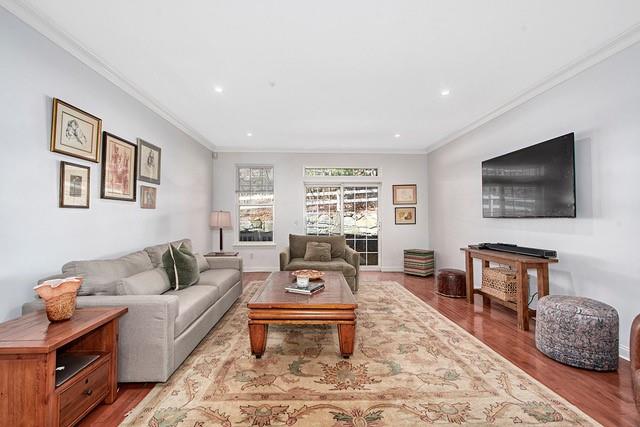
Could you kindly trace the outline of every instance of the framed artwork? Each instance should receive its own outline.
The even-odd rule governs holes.
[[[160,184],[161,160],[161,148],[147,142],[139,138],[138,139],[138,180],[155,184]]]
[[[134,144],[107,132],[103,132],[103,158],[102,171],[101,198],[128,201],[136,201],[136,162],[137,146]]]
[[[393,204],[396,205],[417,204],[417,184],[406,184],[404,185],[393,185]]]
[[[395,224],[401,225],[404,224],[416,224],[416,207],[395,207]]]
[[[102,124],[102,120],[92,115],[54,97],[53,106],[50,148],[51,151],[98,163],[100,160],[100,140]]]
[[[140,187],[140,203],[142,209],[156,209],[156,204],[157,188],[153,187],[142,185]]]
[[[59,207],[64,208],[89,208],[90,200],[90,167],[61,161],[60,164],[60,176]]]

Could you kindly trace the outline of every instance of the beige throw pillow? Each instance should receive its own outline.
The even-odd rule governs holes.
[[[306,246],[306,250],[304,258],[305,261],[318,261],[327,262],[331,261],[331,245],[328,243],[312,242],[308,242]]]

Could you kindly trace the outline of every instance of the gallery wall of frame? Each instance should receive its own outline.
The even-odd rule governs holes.
[[[393,205],[417,205],[417,185],[415,184],[392,185],[393,197]],[[416,206],[400,206],[394,208],[395,214],[395,225],[416,225]]]
[[[101,163],[100,198],[105,199],[135,202],[137,198],[137,180],[156,185],[160,185],[161,163],[161,148],[139,138],[135,144],[102,129],[102,119],[54,97],[52,104],[52,117],[50,151],[95,163]],[[91,166],[61,161],[60,165],[59,208],[89,208],[91,189]],[[140,208],[145,209],[156,209],[157,195],[157,188],[145,185],[140,185]]]

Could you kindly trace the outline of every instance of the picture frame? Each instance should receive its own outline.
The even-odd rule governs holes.
[[[157,192],[157,188],[149,186],[141,185],[140,188],[140,207],[143,209],[156,209]]]
[[[103,153],[101,189],[101,198],[108,199],[126,201],[136,201],[137,171],[137,145],[124,139],[105,131],[103,133]]]
[[[417,203],[417,184],[404,184],[400,185],[392,185],[393,193],[393,205],[408,205]]]
[[[154,145],[140,138],[137,139],[138,145],[138,180],[158,185],[160,184],[161,176],[161,148]]]
[[[100,149],[102,126],[102,120],[95,116],[72,105],[58,99],[54,97],[52,107],[52,116],[50,146],[50,151],[97,163],[100,163]]]
[[[75,208],[88,209],[90,206],[90,167],[72,163],[60,161],[60,168],[59,208]]]
[[[395,225],[412,225],[416,224],[416,207],[395,207]]]

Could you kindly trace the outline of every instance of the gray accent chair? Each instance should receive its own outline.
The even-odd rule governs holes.
[[[342,272],[348,284],[353,292],[358,291],[360,258],[359,253],[349,247],[344,236],[318,236],[296,235],[289,234],[289,245],[284,251],[280,253],[280,271],[293,271],[303,269],[312,269],[322,271],[337,271]],[[307,242],[321,242],[331,244],[331,261],[304,261]]]
[[[242,260],[238,257],[199,257],[200,280],[197,284],[179,291],[170,289],[168,278],[162,266],[162,254],[169,248],[167,242],[116,259],[69,262],[62,267],[62,273],[53,277],[84,276],[84,282],[78,293],[77,307],[116,306],[128,306],[128,312],[121,319],[119,325],[118,382],[165,382],[223,316],[242,293]],[[23,314],[42,309],[42,302],[38,300],[22,305]],[[186,239],[172,243],[183,243],[191,250],[191,240]]]

